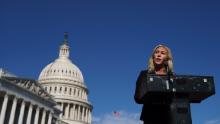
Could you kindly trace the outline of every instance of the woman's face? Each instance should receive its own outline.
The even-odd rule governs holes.
[[[158,65],[162,65],[165,60],[167,59],[168,53],[167,49],[163,47],[158,47],[155,51],[153,55],[153,58],[154,64]]]

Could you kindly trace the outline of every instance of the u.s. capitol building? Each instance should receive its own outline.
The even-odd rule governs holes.
[[[91,124],[92,118],[92,106],[88,99],[88,90],[84,82],[83,76],[79,68],[69,59],[70,49],[67,39],[67,34],[65,33],[63,42],[60,47],[59,52],[59,57],[54,61],[47,65],[41,72],[38,80],[27,79],[16,77],[13,75],[1,72],[0,89],[0,106],[1,110],[0,117],[0,123],[3,124],[53,124],[57,123],[70,124]],[[15,87],[21,87],[17,90],[10,89],[11,86],[7,86],[9,81]],[[38,93],[40,90],[41,94]],[[29,81],[29,84],[26,83]]]

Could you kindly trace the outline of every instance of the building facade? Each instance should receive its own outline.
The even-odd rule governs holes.
[[[48,93],[52,95],[57,104],[57,106],[62,112],[59,117],[60,117],[60,120],[69,124],[90,124],[92,120],[92,108],[93,108],[91,104],[88,100],[88,90],[84,82],[84,79],[82,74],[79,68],[69,59],[70,49],[69,45],[68,44],[67,35],[65,32],[64,39],[64,40],[59,50],[59,57],[53,62],[47,65],[42,71],[39,76],[39,82],[45,89]]]
[[[8,73],[4,70],[0,68],[0,124],[58,124],[59,122],[59,114],[62,112],[57,108],[56,107],[56,103],[52,98],[52,96],[45,91],[42,86],[39,85],[38,81],[30,79],[28,79],[17,77],[12,74]]]

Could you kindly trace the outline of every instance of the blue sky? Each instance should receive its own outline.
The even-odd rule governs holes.
[[[110,124],[114,123],[123,124],[132,124],[137,123],[138,117],[141,110],[141,106],[136,104],[133,99],[136,78],[141,70],[146,69],[148,59],[155,45],[160,44],[164,44],[170,47],[172,51],[174,59],[174,69],[177,74],[209,75],[214,76],[216,88],[216,95],[211,97],[199,104],[193,104],[191,109],[193,120],[193,124],[220,124],[220,110],[219,106],[220,102],[219,88],[220,76],[219,64],[220,58],[219,54],[220,42],[220,3],[217,1],[196,1],[166,1],[130,0],[85,0],[81,1],[67,0],[59,0],[47,1],[43,0],[33,1],[12,1],[0,0],[0,41],[1,45],[0,52],[1,59],[0,66],[19,76],[37,79],[42,69],[48,64],[58,57],[58,50],[63,38],[63,33],[68,31],[69,37],[69,42],[71,49],[71,59],[81,70],[84,76],[85,82],[90,91],[89,98],[93,105],[94,124]],[[112,115],[112,111],[121,111],[121,119],[115,119]]]

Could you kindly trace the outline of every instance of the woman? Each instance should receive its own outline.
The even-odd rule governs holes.
[[[170,99],[163,96],[159,97],[158,96],[156,101],[161,101],[159,102],[155,102],[155,97],[154,99],[147,97],[146,86],[147,75],[149,74],[164,75],[173,74],[173,67],[172,56],[171,52],[169,48],[163,45],[159,45],[154,48],[154,49],[152,54],[149,60],[148,67],[148,69],[141,72],[138,78],[136,83],[136,87],[134,99],[135,99],[136,103],[141,104],[143,104],[143,106],[140,120],[144,121],[144,124],[169,124],[170,116],[169,117],[170,107]]]

